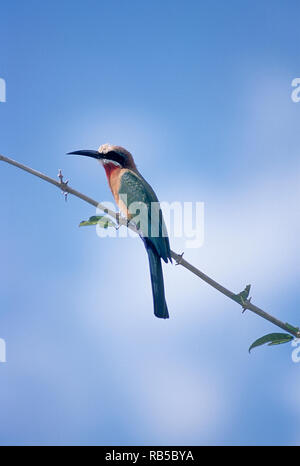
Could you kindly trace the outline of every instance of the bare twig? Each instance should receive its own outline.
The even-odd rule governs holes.
[[[245,300],[240,294],[236,294],[226,288],[199,270],[183,258],[183,254],[178,254],[171,250],[171,257],[175,260],[177,265],[180,265],[188,270],[200,278],[214,288],[240,305],[241,305],[243,310],[249,310],[284,330],[290,334],[298,338],[300,337],[300,330],[296,327],[294,327],[287,323],[283,322],[262,310],[251,302],[251,298]],[[71,194],[96,207],[115,219],[119,225],[124,225],[136,232],[137,231],[134,225],[121,218],[118,213],[115,212],[100,203],[80,192],[72,188],[68,185],[68,181],[64,182],[62,174],[60,170],[58,176],[60,180],[59,182],[52,178],[44,174],[0,154],[0,160],[19,168],[52,184],[62,190],[64,194]]]

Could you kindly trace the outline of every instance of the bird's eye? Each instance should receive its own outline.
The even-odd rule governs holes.
[[[105,158],[116,162],[122,166],[124,166],[126,162],[126,158],[124,155],[124,154],[114,151],[111,151],[107,153]]]

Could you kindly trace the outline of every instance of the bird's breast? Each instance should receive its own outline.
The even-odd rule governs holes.
[[[127,215],[128,217],[128,212],[127,208],[123,202],[119,199],[119,192],[121,181],[121,179],[123,175],[127,170],[120,167],[112,163],[106,163],[105,162],[104,167],[107,177],[109,185],[115,200],[120,209],[126,217]]]
[[[116,165],[112,163],[106,163],[105,162],[104,167],[108,181],[110,187],[115,199],[117,200],[119,188],[121,175],[121,167]]]

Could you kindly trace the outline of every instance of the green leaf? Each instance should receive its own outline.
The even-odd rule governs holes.
[[[249,354],[252,348],[268,343],[268,346],[276,345],[286,343],[292,340],[293,336],[290,335],[285,333],[271,333],[273,334],[268,334],[258,339],[251,345],[249,349]]]
[[[80,222],[79,227],[84,226],[98,225],[103,228],[114,227],[118,226],[106,216],[91,216],[88,221],[84,221]]]

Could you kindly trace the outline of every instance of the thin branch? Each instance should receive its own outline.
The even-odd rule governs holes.
[[[214,288],[235,302],[242,306],[243,310],[249,310],[284,330],[299,339],[300,335],[300,331],[298,328],[283,322],[262,310],[251,302],[251,299],[243,298],[242,293],[236,294],[226,288],[199,270],[183,258],[183,254],[178,254],[171,250],[171,255],[178,265],[180,265],[188,270],[200,278]],[[136,232],[137,231],[133,224],[128,224],[126,220],[119,217],[119,215],[102,204],[69,186],[67,180],[65,183],[60,170],[59,175],[60,182],[44,174],[0,154],[0,160],[19,168],[52,184],[60,189],[65,193],[71,194],[96,207],[112,217],[121,225],[124,225]]]

